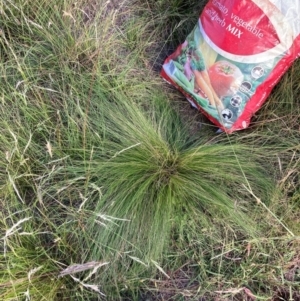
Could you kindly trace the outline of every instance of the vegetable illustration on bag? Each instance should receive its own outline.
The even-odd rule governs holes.
[[[262,105],[270,93],[272,89],[296,58],[300,56],[300,0],[210,0],[202,12],[194,29],[172,55],[167,58],[160,74],[170,83],[177,87],[193,105],[201,111],[214,123],[228,133],[248,127],[252,116]]]

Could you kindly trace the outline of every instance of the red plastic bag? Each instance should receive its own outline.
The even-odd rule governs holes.
[[[162,77],[175,86],[184,94],[189,101],[201,111],[215,124],[228,133],[248,127],[252,116],[262,105],[270,93],[272,89],[296,58],[300,56],[300,0],[210,0],[202,12],[194,29],[172,55],[166,59],[161,72]]]

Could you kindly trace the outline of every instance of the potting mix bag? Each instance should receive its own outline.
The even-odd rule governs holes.
[[[160,74],[170,83],[177,87],[191,103],[204,113],[212,122],[228,133],[248,127],[251,117],[262,105],[274,86],[292,63],[300,54],[300,0],[210,0],[202,12],[194,29],[172,55],[167,58]]]

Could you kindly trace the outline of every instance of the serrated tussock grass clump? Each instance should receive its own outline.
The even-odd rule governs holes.
[[[251,219],[255,219],[256,204],[248,190],[251,190],[265,201],[269,201],[272,185],[259,165],[259,157],[254,149],[249,150],[249,145],[236,144],[232,145],[225,139],[210,139],[204,136],[198,140],[192,142],[187,135],[187,131],[176,114],[165,101],[157,98],[148,111],[143,111],[138,107],[120,100],[107,108],[103,131],[106,137],[99,146],[92,149],[88,161],[76,160],[64,169],[67,174],[73,173],[78,177],[84,177],[90,186],[101,187],[101,194],[92,195],[86,204],[90,211],[93,205],[95,214],[86,227],[87,239],[84,243],[89,250],[85,254],[87,260],[102,260],[110,262],[110,267],[96,279],[102,283],[115,283],[119,289],[126,287],[135,277],[149,277],[157,267],[152,262],[160,262],[167,247],[170,243],[171,233],[178,231],[187,216],[196,225],[200,238],[202,229],[224,225],[231,227],[231,231],[240,237],[253,236],[260,232]],[[106,225],[104,216],[111,217],[113,222]],[[156,98],[153,92],[152,99]]]

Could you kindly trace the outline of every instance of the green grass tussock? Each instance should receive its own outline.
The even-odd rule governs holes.
[[[202,229],[225,225],[240,237],[257,234],[258,230],[247,212],[254,211],[255,203],[247,189],[268,200],[274,187],[259,166],[259,156],[253,151],[250,160],[247,145],[230,145],[226,140],[214,141],[206,137],[192,141],[188,137],[187,130],[168,103],[156,101],[148,109],[151,114],[141,111],[138,106],[133,106],[120,100],[106,109],[106,113],[109,117],[104,123],[102,144],[92,148],[88,160],[74,160],[62,172],[69,175],[74,174],[76,178],[67,180],[66,188],[70,182],[85,181],[85,187],[98,187],[97,193],[90,195],[84,207],[95,212],[85,229],[88,234],[86,244],[90,250],[86,251],[86,260],[104,260],[110,262],[110,268],[104,273],[100,274],[97,281],[106,283],[114,279],[113,284],[125,288],[133,279],[150,276],[156,266],[150,263],[161,261],[172,232],[178,232],[182,224],[181,220],[197,225],[197,229],[201,234]],[[47,195],[56,195],[54,190]],[[232,191],[239,191],[238,196]],[[188,214],[190,221],[185,220]],[[256,215],[251,213],[252,218]]]

